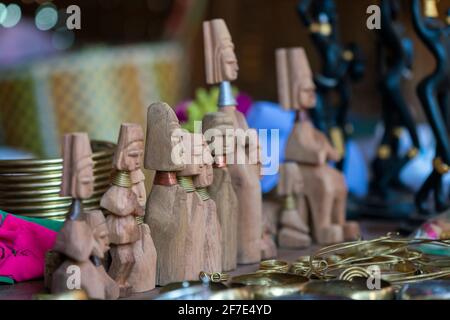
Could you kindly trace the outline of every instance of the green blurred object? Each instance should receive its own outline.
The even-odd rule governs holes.
[[[34,218],[26,217],[18,215],[14,215],[15,217],[34,223],[38,224],[48,229],[58,232],[61,228],[64,222],[60,221],[52,220],[40,218]],[[0,210],[0,214],[2,221],[9,213],[5,212]]]
[[[219,90],[218,86],[214,86],[208,90],[204,88],[198,88],[196,91],[195,100],[191,102],[187,109],[188,120],[181,126],[190,132],[194,132],[194,125],[195,121],[202,121],[203,118],[207,113],[216,112],[218,111],[217,103],[219,94]],[[236,96],[238,92],[237,88],[233,87],[233,94]]]

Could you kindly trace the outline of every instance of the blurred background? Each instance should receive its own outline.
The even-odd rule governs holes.
[[[65,131],[86,130],[93,139],[115,141],[120,123],[126,121],[138,122],[145,126],[145,109],[152,101],[163,100],[174,106],[195,96],[196,88],[205,87],[201,24],[204,19],[222,18],[226,21],[234,41],[240,68],[239,77],[234,85],[254,100],[277,101],[274,55],[274,50],[279,47],[296,46],[305,47],[314,71],[319,70],[319,61],[308,31],[299,20],[296,10],[297,0],[132,0],[56,0],[52,1],[32,0],[8,1],[0,0],[0,143],[3,147],[1,158],[14,157],[17,150],[45,157],[53,157],[59,154],[60,138]],[[367,64],[364,78],[353,86],[352,117],[356,119],[380,119],[380,94],[377,88],[376,33],[366,28],[366,10],[369,5],[376,4],[377,0],[335,0],[338,8],[340,34],[344,42],[356,42],[362,47]],[[412,78],[405,82],[405,93],[417,122],[423,121],[423,116],[415,92],[416,83],[434,68],[434,62],[416,36],[412,28],[410,13],[407,9],[401,16],[407,35],[414,41],[414,61]],[[81,13],[81,30],[68,30],[66,7],[78,5]],[[440,14],[445,15],[449,1],[440,1]],[[403,0],[403,7],[408,8],[409,0]]]

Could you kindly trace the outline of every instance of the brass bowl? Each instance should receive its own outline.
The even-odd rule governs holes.
[[[214,294],[210,297],[210,300],[253,300],[272,299],[301,293],[301,285],[293,286],[289,285],[287,286],[250,286],[230,289],[221,291]]]
[[[367,278],[353,278],[352,281],[341,280],[315,281],[314,280],[307,283],[302,287],[302,292],[305,294],[322,295],[348,298],[356,300],[393,300],[395,297],[395,292],[394,288],[390,283],[380,279],[380,289],[370,290],[367,285]]]
[[[177,282],[166,285],[159,290],[161,294],[180,289],[192,287],[206,285],[201,281],[185,281],[183,282]],[[218,291],[227,289],[227,286],[222,283],[218,282],[217,283],[211,282],[209,282],[206,286],[212,291]]]
[[[291,285],[293,286],[302,285],[308,281],[308,278],[299,275],[287,273],[272,272],[263,272],[247,274],[236,276],[231,279],[230,283],[233,285],[258,286],[280,286]]]
[[[15,214],[31,217],[37,217],[63,220],[71,204],[71,198],[59,196],[62,174],[62,159],[20,159],[18,160],[0,160],[0,209]],[[109,186],[113,157],[116,145],[110,142],[98,141],[91,141],[93,153],[92,157],[94,164],[94,193],[92,197],[83,201],[85,210],[91,210],[98,209],[101,197],[105,193]]]

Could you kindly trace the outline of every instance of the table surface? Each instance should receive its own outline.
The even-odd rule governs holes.
[[[0,284],[0,300],[30,300],[34,294],[46,292],[42,280],[35,280],[12,285]],[[364,239],[370,239],[385,235],[386,233],[396,231],[399,225],[398,222],[386,220],[360,220],[361,229]],[[300,250],[291,250],[279,249],[277,258],[281,260],[289,261],[294,261],[300,256],[313,254],[318,248],[318,246],[314,245],[308,248]],[[159,288],[143,293],[134,294],[126,299],[137,300],[149,300],[155,298],[159,293]],[[260,265],[256,264],[250,265],[240,265],[236,270],[229,272],[230,276],[249,273],[256,271]]]

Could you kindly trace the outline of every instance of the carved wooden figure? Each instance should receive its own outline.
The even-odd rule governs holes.
[[[216,204],[217,214],[220,222],[222,238],[222,270],[227,271],[234,270],[237,265],[237,250],[238,208],[238,200],[232,185],[231,179],[226,160],[227,155],[233,152],[232,142],[234,139],[232,119],[224,113],[220,112],[206,114],[202,122],[202,128],[214,159],[213,168],[213,179],[212,183],[208,188],[209,194]]]
[[[280,104],[287,109],[297,110],[298,118],[287,144],[285,157],[287,161],[297,162],[304,182],[304,198],[311,211],[314,238],[320,244],[334,243],[357,238],[359,234],[359,226],[352,222],[345,222],[347,188],[342,174],[327,164],[328,160],[338,161],[340,157],[338,152],[329,142],[325,135],[319,131],[306,119],[302,119],[305,115],[304,110],[315,106],[316,101],[314,84],[312,78],[312,73],[305,53],[303,48],[292,48],[288,49],[278,49],[276,53],[277,75]]]
[[[188,274],[186,270],[193,270],[191,255],[193,251],[193,245],[191,239],[189,226],[192,203],[187,203],[188,194],[184,188],[178,184],[177,173],[185,169],[184,158],[184,146],[182,142],[182,132],[177,117],[170,106],[162,102],[157,102],[149,106],[147,116],[147,127],[144,165],[146,169],[156,170],[153,186],[147,200],[145,222],[149,225],[157,253],[157,265],[156,284],[160,285],[187,280],[198,280],[198,273],[194,275],[192,271]]]
[[[245,145],[236,144],[235,154],[245,153],[245,164],[238,164],[234,161],[229,161],[229,169],[234,189],[238,198],[239,207],[238,224],[238,263],[245,264],[255,263],[261,260],[262,206],[262,195],[257,170],[253,168],[259,164],[249,164]],[[206,79],[208,84],[220,84],[219,102],[220,111],[226,113],[232,119],[234,128],[246,131],[248,127],[245,116],[236,109],[236,103],[232,93],[230,82],[237,78],[238,66],[231,37],[225,23],[221,18],[203,22]]]
[[[136,218],[144,216],[144,208],[140,205],[137,195],[133,192],[130,172],[140,169],[140,162],[143,151],[143,136],[142,129],[136,124],[124,123],[121,127],[117,146],[113,162],[116,172],[113,174],[111,186],[103,196],[100,203],[101,207],[106,210],[107,215],[106,219],[112,244],[111,249],[111,256],[112,260],[109,273],[116,281],[119,284],[121,297],[129,296],[134,290],[132,284],[128,281],[137,262],[144,262],[141,260],[137,261],[134,252],[135,243],[142,237]],[[146,275],[154,278],[155,266],[149,268],[150,274]],[[156,259],[154,251],[149,250],[148,254],[153,255],[151,261]]]
[[[61,196],[68,196],[73,198],[72,204],[67,217],[57,237],[53,250],[63,256],[64,261],[53,274],[51,284],[51,293],[60,293],[79,288],[83,289],[91,299],[116,299],[118,295],[118,289],[113,281],[106,273],[101,263],[104,254],[108,249],[108,234],[104,227],[104,216],[99,212],[84,213],[81,200],[91,197],[93,190],[93,168],[92,153],[87,133],[73,133],[64,135],[63,150],[63,176],[61,190]]]
[[[294,249],[308,247],[311,243],[311,239],[309,235],[310,230],[309,229],[308,213],[306,209],[300,201],[303,199],[304,187],[303,180],[297,163],[293,162],[287,162],[280,165],[280,176],[277,188],[278,195],[283,198],[283,206],[280,215],[280,229],[278,235],[278,243],[280,247]]]
[[[202,166],[201,164],[200,174],[193,178],[194,185],[197,193],[203,201],[203,206],[205,218],[205,235],[203,257],[203,271],[208,272],[222,272],[222,234],[215,201],[210,196],[207,188],[212,184],[214,178],[212,165],[213,161],[210,150],[203,136],[199,134],[203,145]]]
[[[204,270],[206,257],[209,262],[211,257],[206,256],[214,253],[212,252],[205,253],[206,229],[206,224],[208,216],[208,205],[196,191],[194,183],[194,179],[202,173],[204,151],[203,150],[203,141],[202,134],[196,133],[187,133],[183,135],[182,141],[185,151],[184,158],[185,166],[183,170],[177,172],[177,178],[179,185],[186,191],[187,213],[188,218],[186,242],[187,246],[188,259],[185,272],[185,279],[192,280],[197,280],[200,272]]]

